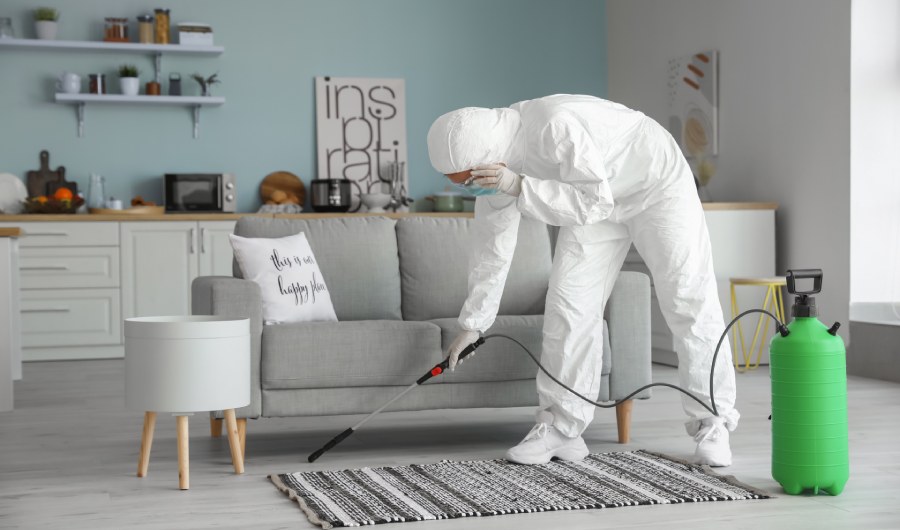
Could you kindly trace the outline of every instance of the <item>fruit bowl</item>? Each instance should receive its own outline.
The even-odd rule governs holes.
[[[23,201],[24,209],[24,213],[31,214],[74,214],[79,207],[84,203],[84,199],[79,196],[75,196],[71,199],[60,199],[44,197],[34,197]]]

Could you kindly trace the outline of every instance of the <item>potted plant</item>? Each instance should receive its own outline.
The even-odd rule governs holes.
[[[192,78],[201,86],[201,96],[211,96],[211,91],[212,85],[219,83],[218,74],[216,73],[206,78],[201,75],[197,73],[193,73]]]
[[[45,7],[41,7],[34,10],[35,28],[37,38],[43,40],[55,40],[57,34],[59,13],[55,8]]]
[[[136,66],[126,64],[119,67],[120,87],[122,94],[128,96],[134,96],[138,95],[139,89],[139,72]]]

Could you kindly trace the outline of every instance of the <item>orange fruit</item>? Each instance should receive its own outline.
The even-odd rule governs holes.
[[[48,199],[47,197],[42,195],[35,198],[35,201],[41,204],[47,203]]]
[[[70,200],[74,197],[72,192],[69,188],[61,187],[54,192],[53,198],[57,200]]]

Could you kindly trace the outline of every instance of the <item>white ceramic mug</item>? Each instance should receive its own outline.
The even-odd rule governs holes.
[[[81,90],[81,77],[75,73],[69,72],[64,72],[57,78],[57,89],[65,93],[72,94],[78,94]]]

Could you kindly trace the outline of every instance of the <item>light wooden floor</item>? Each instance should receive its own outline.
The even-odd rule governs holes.
[[[210,439],[206,415],[195,416],[191,424],[191,491],[178,491],[174,417],[159,415],[148,478],[135,478],[142,415],[124,410],[122,360],[25,364],[24,381],[16,384],[16,411],[0,414],[0,528],[313,528],[299,509],[264,478],[269,473],[322,469],[433,462],[438,460],[498,458],[531,427],[533,415],[528,408],[385,414],[312,466],[304,461],[310,452],[355,421],[353,417],[294,418],[251,421],[248,426],[246,475],[232,475],[226,438]],[[765,370],[738,376],[741,428],[731,435],[736,462],[726,472],[780,496],[773,500],[658,506],[519,515],[404,524],[410,530],[489,528],[493,529],[570,528],[817,528],[900,528],[900,384],[857,378],[850,378],[851,480],[840,497],[785,496],[769,475],[769,381]],[[615,443],[614,412],[601,410],[585,437],[593,452],[645,448],[687,458],[693,450],[692,440],[684,434],[679,400],[671,390],[659,389],[653,399],[635,404],[632,443],[625,447]],[[655,365],[654,380],[675,382],[675,370]]]

